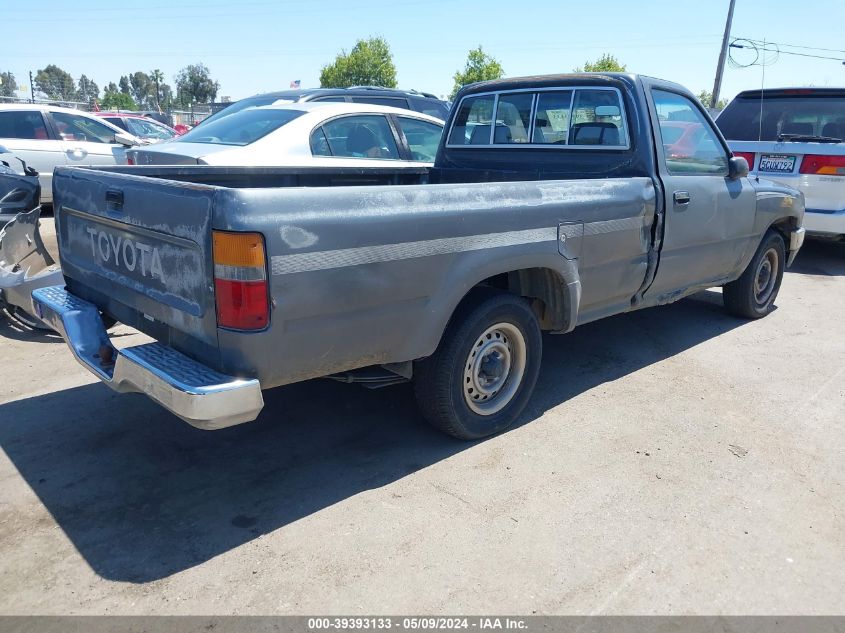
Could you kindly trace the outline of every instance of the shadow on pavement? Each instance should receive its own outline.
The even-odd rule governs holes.
[[[845,243],[807,239],[799,252],[793,265],[787,272],[809,275],[830,276],[845,276]]]
[[[186,569],[368,489],[378,488],[474,446],[445,436],[428,427],[417,412],[409,384],[376,391],[325,381],[312,381],[265,392],[266,406],[257,422],[215,432],[196,431],[139,395],[117,395],[101,384],[94,384],[0,405],[0,445],[95,573],[109,580],[149,582]],[[583,326],[567,336],[547,336],[542,376],[522,424],[573,396],[674,355],[744,323],[723,313],[719,293],[704,292],[674,305],[622,315]]]

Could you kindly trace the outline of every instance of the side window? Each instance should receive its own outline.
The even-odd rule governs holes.
[[[496,118],[493,143],[498,144],[527,143],[534,95],[529,93],[500,94],[497,107]]]
[[[60,112],[52,112],[51,115],[58,129],[60,137],[64,140],[101,143],[114,143],[114,130],[106,125],[83,116]]]
[[[672,174],[701,174],[728,175],[728,159],[727,154],[710,124],[697,107],[686,97],[666,91],[653,90],[652,93],[659,122],[662,149],[665,159],[667,170]]]
[[[407,99],[390,97],[362,96],[364,97],[352,97],[352,103],[362,103],[376,105],[390,106],[405,109],[409,109],[408,103]]]
[[[570,111],[572,103],[572,91],[542,92],[538,94],[537,108],[531,142],[537,144],[566,144],[569,136],[570,118]]]
[[[325,123],[323,129],[326,140],[332,156],[343,157],[389,159],[399,160],[399,152],[391,128],[386,118],[381,115],[363,115],[342,117]]]
[[[454,119],[448,140],[449,145],[486,145],[490,144],[491,125],[494,103],[494,95],[471,96],[462,100],[459,109]]]
[[[309,100],[312,102],[344,102],[347,100],[342,96],[328,96],[324,97],[320,97]]]
[[[0,138],[38,140],[49,140],[49,136],[41,113],[37,111],[24,111],[16,110],[12,111],[0,112]]]
[[[123,129],[128,131],[127,125],[122,118],[118,117],[103,117],[106,121]]]
[[[310,147],[313,156],[332,156],[332,155],[326,135],[322,127],[319,127],[313,131],[310,138]]]
[[[571,117],[571,122],[568,141],[569,145],[586,145],[623,146],[627,145],[627,132],[618,93],[613,90],[593,90],[585,89],[576,91]]]
[[[442,133],[442,127],[438,125],[426,121],[400,116],[398,119],[405,135],[412,155],[413,160],[432,162],[435,157]]]

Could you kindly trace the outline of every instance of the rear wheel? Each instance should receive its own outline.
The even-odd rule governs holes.
[[[527,301],[515,295],[500,293],[477,298],[458,313],[448,327],[438,348],[433,355],[417,363],[414,378],[415,391],[418,403],[426,419],[437,428],[459,439],[477,439],[500,432],[513,424],[531,397],[539,372],[542,347],[539,324]]]
[[[781,235],[773,231],[768,231],[753,258],[740,278],[723,286],[723,302],[729,312],[739,317],[755,319],[765,316],[771,312],[781,284],[785,265],[785,244]]]

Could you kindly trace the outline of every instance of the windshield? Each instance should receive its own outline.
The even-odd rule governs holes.
[[[203,125],[213,122],[222,118],[241,111],[247,108],[271,105],[294,103],[294,100],[265,95],[256,96],[240,100],[227,106],[223,109],[202,121]]]
[[[258,108],[244,110],[212,122],[206,122],[178,138],[174,142],[222,144],[243,146],[254,142],[304,114],[303,110]]]
[[[738,98],[731,102],[715,122],[727,140],[748,141],[777,141],[791,136],[800,137],[827,137],[845,140],[845,95],[838,96],[822,95],[784,95],[770,96],[764,94],[761,127],[761,101],[759,95]]]

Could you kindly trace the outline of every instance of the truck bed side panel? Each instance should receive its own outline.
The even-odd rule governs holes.
[[[375,187],[284,190],[221,190],[214,212],[213,228],[228,230],[260,230],[265,236],[270,262],[273,311],[269,330],[249,335],[221,330],[218,337],[226,373],[236,373],[255,365],[263,386],[268,387],[363,366],[410,360],[432,354],[455,307],[472,286],[489,277],[509,271],[530,268],[547,268],[556,272],[564,291],[578,295],[580,288],[592,304],[626,309],[644,278],[655,210],[653,185],[650,178],[628,179]],[[567,241],[558,239],[562,230]]]

